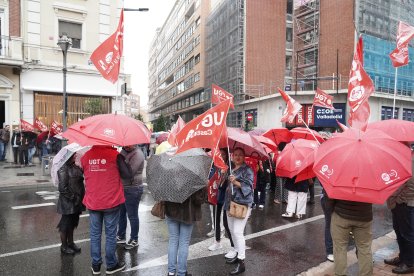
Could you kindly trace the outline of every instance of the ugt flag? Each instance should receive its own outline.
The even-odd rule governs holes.
[[[177,153],[193,148],[207,148],[214,149],[217,147],[220,137],[225,130],[226,126],[226,120],[230,104],[230,99],[229,99],[213,107],[186,124],[184,128],[176,135],[176,141],[178,146]]]
[[[38,129],[43,132],[48,130],[48,127],[41,121],[36,117],[34,122],[34,126],[37,130]]]
[[[212,84],[212,91],[211,100],[212,104],[218,104],[226,100],[230,99],[231,103],[230,106],[230,108],[234,109],[233,96],[233,95],[222,88],[214,84]]]
[[[168,136],[167,140],[170,145],[175,146],[176,146],[176,135],[185,125],[185,123],[183,119],[179,116],[176,122],[172,127]]]
[[[21,127],[22,130],[25,131],[32,131],[34,130],[34,126],[28,122],[22,119],[20,119]]]
[[[91,55],[90,59],[103,77],[113,83],[114,83],[118,80],[120,65],[123,49],[123,28],[124,24],[123,19],[123,10],[122,8],[118,26],[116,31],[109,37],[100,45],[95,50]]]
[[[414,27],[411,26],[401,21],[400,20],[399,25],[397,37],[397,46],[389,55],[391,60],[394,67],[398,67],[402,66],[407,65],[409,61],[408,48],[408,44],[410,40],[414,37]]]
[[[61,134],[63,130],[63,125],[62,125],[55,121],[54,120],[51,124],[51,132],[55,134]]]
[[[313,104],[315,106],[317,106],[333,110],[334,109],[333,104],[333,97],[322,90],[318,88],[316,90],[314,99]]]
[[[293,120],[297,114],[302,108],[302,105],[297,102],[282,90],[279,87],[278,90],[287,105],[283,115],[281,119],[281,122],[286,122],[293,121]]]
[[[227,170],[228,168],[228,166],[223,159],[221,154],[220,149],[216,148],[215,148],[213,149],[212,150],[212,157],[214,165],[218,168],[223,170]],[[223,131],[225,131],[224,129]]]

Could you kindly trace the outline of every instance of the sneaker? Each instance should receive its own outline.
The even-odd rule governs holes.
[[[279,199],[274,199],[273,203],[274,202],[276,204],[281,204],[281,201],[277,200]]]
[[[237,252],[234,248],[233,246],[230,250],[225,256],[226,259],[232,259],[236,257],[237,256]]]
[[[137,240],[133,240],[131,239],[126,243],[125,248],[126,249],[128,250],[133,248],[135,247],[138,247],[138,242]]]
[[[101,271],[101,264],[95,265],[92,264],[91,268],[93,276],[94,275],[99,275],[101,274],[100,269]]]
[[[116,243],[119,244],[125,244],[126,243],[126,239],[124,238],[122,238],[118,236],[116,238]]]
[[[126,266],[124,262],[118,262],[115,266],[111,268],[107,268],[106,270],[106,274],[113,274],[120,271],[124,270]]]
[[[327,256],[327,260],[331,262],[334,262],[334,255],[332,254],[328,254]]]
[[[264,205],[259,205],[259,210],[263,210],[264,209]]]
[[[216,241],[217,242],[214,242],[210,247],[209,245],[208,250],[213,251],[218,250],[216,249],[221,249],[222,247],[221,243]]]
[[[213,229],[208,233],[205,235],[208,237],[213,237],[215,234],[215,229]]]
[[[294,216],[298,219],[300,219],[304,216],[301,214],[297,214]]]
[[[290,218],[293,217],[293,213],[285,212],[286,213],[282,214],[282,217]]]

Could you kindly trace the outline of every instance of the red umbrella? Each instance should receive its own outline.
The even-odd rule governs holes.
[[[156,137],[156,142],[158,145],[165,141],[167,141],[169,135],[170,134],[166,132],[164,133],[159,134],[157,138]]]
[[[255,138],[263,145],[265,146],[265,150],[267,151],[267,149],[271,151],[269,152],[277,152],[278,150],[278,148],[276,144],[270,139],[266,137],[262,136],[251,135]]]
[[[128,116],[117,114],[102,114],[100,115],[96,115],[85,119],[72,125],[64,132],[62,136],[83,146],[90,145],[115,145],[122,146],[139,144],[144,143],[150,143],[150,139],[151,133],[143,123]]]
[[[236,148],[240,148],[244,149],[246,157],[251,157],[257,159],[267,159],[268,156],[262,145],[256,138],[244,131],[240,129],[236,128],[227,127],[227,134],[228,138],[229,148],[231,152]],[[226,135],[222,135],[219,146],[224,148],[227,144],[227,140],[225,136]]]
[[[249,134],[255,136],[259,136],[263,135],[263,133],[267,132],[263,129],[254,129],[250,131],[248,131]]]
[[[339,134],[323,143],[319,148],[316,154],[315,161],[313,169],[328,194],[329,197],[336,199],[364,202],[383,204],[389,196],[405,182],[412,175],[411,166],[411,152],[410,148],[392,138],[380,130],[369,129],[365,132],[351,128],[343,133]]]
[[[262,135],[263,136],[268,138],[275,142],[277,145],[282,142],[286,142],[286,143],[290,142],[293,136],[291,132],[286,128],[275,128],[269,130]]]
[[[313,167],[315,159],[315,155],[317,151],[316,149],[315,151],[307,156],[302,163],[302,164],[301,168],[303,168],[303,169],[299,169],[298,172],[295,182],[297,182],[308,179],[316,177],[316,175],[313,170]]]
[[[402,120],[394,119],[379,121],[368,124],[368,129],[377,129],[382,131],[386,133],[390,136],[398,141],[403,142],[414,142],[414,122]]]
[[[318,143],[315,141],[300,139],[288,144],[283,150],[280,154],[277,159],[276,166],[276,175],[284,177],[292,178],[298,174],[301,170],[305,169],[308,165],[303,163],[307,156],[313,153],[318,146]]]
[[[310,130],[306,128],[302,127],[296,127],[289,131],[293,134],[293,139],[298,139],[315,140],[314,135],[318,141],[319,142],[321,143],[325,141],[324,140],[322,136],[317,132],[314,130]],[[313,134],[313,135],[311,134],[312,132]]]

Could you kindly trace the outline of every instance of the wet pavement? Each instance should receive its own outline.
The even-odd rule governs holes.
[[[87,212],[83,213],[78,227],[75,231],[75,239],[82,250],[81,254],[74,256],[62,256],[60,252],[60,241],[56,226],[61,217],[56,213],[57,191],[50,183],[36,184],[36,179],[32,179],[32,185],[13,187],[1,185],[6,181],[0,179],[0,275],[90,275],[89,224]],[[248,249],[246,253],[246,272],[242,275],[295,275],[326,262],[324,246],[324,220],[318,196],[315,205],[308,205],[306,217],[301,220],[280,218],[287,205],[275,205],[269,190],[264,211],[254,209],[246,227],[246,237]],[[126,261],[127,270],[116,275],[167,275],[167,258],[168,234],[165,222],[152,216],[150,211],[154,201],[146,188],[139,208],[140,226],[138,249],[129,250],[119,247],[117,251],[120,260]],[[223,249],[211,252],[207,248],[214,240],[205,236],[211,229],[208,205],[203,205],[203,220],[195,225],[192,236],[188,266],[188,271],[194,275],[227,275],[234,266],[225,264],[223,255],[230,246],[227,239],[223,240]],[[384,206],[374,206],[374,238],[381,237],[392,231],[391,214]],[[33,168],[24,168],[4,169],[4,165],[0,169],[0,175],[12,174],[12,170],[40,170],[40,164]],[[356,275],[357,265],[350,265],[350,275]],[[396,250],[394,241],[394,249],[386,254],[392,254]],[[332,263],[325,264],[332,270]],[[313,273],[308,275],[323,275],[327,274]],[[105,265],[101,271],[105,276]],[[6,176],[9,181],[14,177]]]

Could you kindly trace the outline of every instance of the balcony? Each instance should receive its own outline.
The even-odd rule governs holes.
[[[23,65],[23,61],[22,38],[18,37],[1,36],[0,45],[0,64],[7,65],[19,65],[19,66]]]

